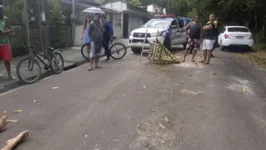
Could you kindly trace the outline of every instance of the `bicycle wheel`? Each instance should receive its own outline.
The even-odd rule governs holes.
[[[29,57],[21,60],[18,64],[16,68],[16,72],[19,79],[21,81],[26,84],[31,84],[37,82],[41,77],[41,67],[39,63],[33,58]],[[35,73],[35,74],[32,73],[36,72]]]
[[[117,60],[120,59],[121,59],[126,55],[127,51],[126,46],[124,44],[120,43],[116,43],[114,44],[110,47],[111,55],[112,58]]]
[[[83,44],[81,48],[81,53],[84,58],[88,60],[90,59],[89,54],[88,46],[86,46],[90,44],[88,42],[87,44]]]
[[[60,53],[56,52],[55,51],[52,55],[52,58],[50,60],[50,67],[52,72],[56,74],[57,74],[61,73],[64,69],[64,61],[63,57]]]

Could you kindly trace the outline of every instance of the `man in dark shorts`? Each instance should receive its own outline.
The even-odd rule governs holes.
[[[202,32],[201,26],[199,22],[199,18],[200,17],[196,16],[194,17],[194,21],[188,24],[185,29],[188,39],[188,42],[185,50],[183,62],[185,62],[186,57],[189,51],[193,51],[192,62],[196,62],[195,61],[194,59],[197,52],[200,48],[200,44],[201,40]],[[189,34],[188,31],[188,30],[190,30]]]
[[[93,68],[93,61],[95,61],[95,68],[101,68],[98,65],[100,55],[102,48],[103,31],[102,24],[100,21],[100,14],[95,14],[95,18],[94,22],[90,25],[89,32],[89,33],[91,37],[91,43],[90,58],[90,62],[91,66],[88,71],[91,71]]]

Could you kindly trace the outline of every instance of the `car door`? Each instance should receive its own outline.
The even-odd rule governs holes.
[[[178,24],[177,20],[173,20],[170,26],[172,34],[171,35],[171,43],[172,45],[176,45],[179,34],[178,31],[179,26],[178,28]]]
[[[177,35],[176,38],[175,45],[183,44],[186,43],[187,39],[186,38],[186,34],[184,29],[184,25],[185,23],[183,19],[178,19],[177,21],[178,27],[176,35]]]

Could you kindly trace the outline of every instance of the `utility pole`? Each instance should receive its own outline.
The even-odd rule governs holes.
[[[24,23],[26,26],[27,40],[27,45],[28,45],[32,44],[30,42],[30,37],[29,26],[29,22],[28,7],[28,2],[27,1],[29,0],[24,0],[24,7],[23,5],[24,10],[23,11]],[[30,52],[31,54],[31,51]]]
[[[75,14],[75,0],[72,0],[72,13],[71,17],[72,21],[72,36],[73,46],[75,42],[75,19],[76,21],[75,17],[76,19]]]

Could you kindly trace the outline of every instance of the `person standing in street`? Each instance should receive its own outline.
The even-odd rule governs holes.
[[[218,39],[219,34],[218,25],[218,21],[217,18],[214,22],[216,35],[215,42],[212,50],[212,54],[211,57],[214,58],[213,52],[218,46],[219,48]]]
[[[103,21],[103,39],[102,44],[105,51],[105,54],[107,58],[106,57],[106,61],[110,61],[110,58],[111,52],[109,48],[109,46],[110,40],[112,35],[113,37],[113,30],[112,26],[110,22],[106,20],[106,16],[104,14],[103,18],[102,23]]]
[[[212,56],[212,52],[216,37],[216,31],[215,27],[216,28],[214,23],[215,19],[215,17],[212,13],[209,17],[209,22],[205,25],[203,26],[204,34],[204,38],[203,42],[202,47],[204,58],[201,62],[205,64],[210,64],[210,61]]]
[[[186,58],[187,55],[189,51],[192,51],[193,55],[192,56],[192,62],[195,62],[194,58],[195,58],[197,52],[200,48],[200,44],[202,36],[202,31],[201,26],[199,22],[199,18],[200,17],[196,16],[194,17],[194,21],[189,23],[186,27],[185,29],[188,40],[188,42],[185,50],[183,62],[185,62]],[[187,31],[190,30],[190,32]]]
[[[86,45],[86,46],[88,50],[88,54],[90,54],[90,45],[91,39],[89,33],[89,29],[91,22],[91,16],[88,15],[86,18],[85,22],[82,29],[81,36],[81,40],[83,41],[83,45],[87,44]]]
[[[102,24],[100,20],[100,14],[95,14],[94,22],[92,23],[91,24],[89,28],[89,34],[91,38],[91,42],[90,59],[90,67],[88,71],[94,70],[93,69],[93,62],[95,62],[95,68],[102,68],[98,65],[100,54],[102,49],[103,31]]]
[[[2,5],[0,5],[0,58],[4,61],[5,67],[7,71],[8,77],[10,79],[15,79],[15,78],[11,73],[11,66],[10,62],[12,58],[12,52],[9,40],[10,36],[13,32],[13,30],[11,26],[5,18],[3,13],[3,9],[4,9]]]

